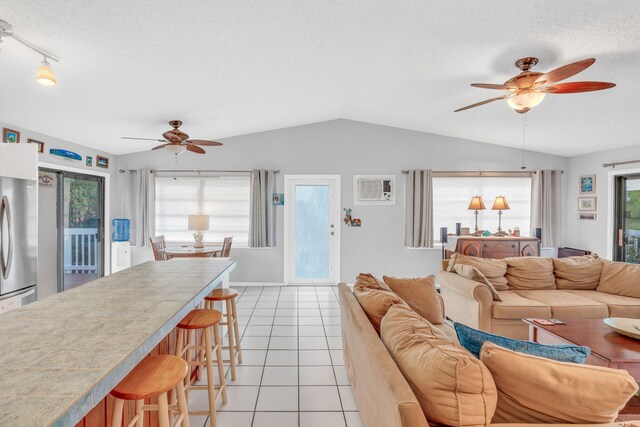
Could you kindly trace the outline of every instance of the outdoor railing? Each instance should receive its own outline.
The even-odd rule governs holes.
[[[97,239],[97,228],[64,228],[64,270],[65,274],[74,273],[97,273],[98,260],[99,254],[99,242]]]

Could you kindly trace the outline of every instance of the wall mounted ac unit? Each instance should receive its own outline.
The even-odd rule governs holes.
[[[395,205],[396,201],[396,175],[354,175],[354,205]]]

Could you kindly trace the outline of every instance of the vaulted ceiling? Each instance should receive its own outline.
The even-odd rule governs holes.
[[[571,80],[613,81],[619,86],[607,91],[570,95],[551,95],[527,115],[526,148],[566,156],[638,144],[637,134],[640,92],[640,3],[636,0],[605,2],[592,0],[536,1],[505,0],[485,2],[444,0],[334,0],[230,1],[116,0],[92,2],[81,0],[5,0],[0,7],[0,18],[11,23],[18,34],[63,58],[61,64],[53,64],[59,84],[51,89],[35,84],[34,73],[42,58],[6,37],[0,53],[0,120],[22,127],[117,154],[149,149],[154,143],[122,141],[119,136],[160,137],[170,119],[183,119],[185,131],[195,138],[219,138],[337,118],[346,118],[516,147],[522,146],[522,118],[501,101],[455,114],[456,108],[498,95],[496,91],[469,87],[472,82],[502,83],[519,71],[512,64],[522,56],[536,56],[541,60],[535,70],[546,71],[582,58],[597,57],[597,63]]]

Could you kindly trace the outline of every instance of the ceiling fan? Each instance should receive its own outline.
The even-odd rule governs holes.
[[[174,129],[164,132],[162,135],[164,139],[143,138],[131,137],[122,137],[122,139],[158,141],[165,143],[151,149],[156,150],[164,148],[176,155],[180,154],[187,150],[199,154],[204,154],[207,152],[199,146],[222,146],[223,144],[215,141],[205,140],[189,139],[189,135],[178,129],[182,125],[182,121],[178,120],[173,120],[168,123]]]
[[[529,71],[538,63],[538,59],[534,57],[526,57],[516,61],[515,66],[520,69],[521,73],[502,84],[492,84],[474,83],[470,86],[481,88],[503,90],[509,91],[508,94],[486,100],[457,109],[455,112],[462,111],[500,100],[506,99],[510,107],[520,114],[524,114],[541,102],[547,94],[563,94],[596,91],[615,87],[614,83],[590,81],[557,83],[581,72],[590,66],[595,62],[595,58],[589,58],[574,62],[545,73]]]

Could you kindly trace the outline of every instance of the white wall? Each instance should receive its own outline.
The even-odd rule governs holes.
[[[593,251],[604,257],[610,258],[612,254],[608,250],[612,238],[608,213],[608,205],[613,192],[609,185],[609,175],[613,173],[619,173],[640,168],[640,163],[604,169],[601,164],[607,163],[640,159],[640,144],[615,150],[609,150],[573,157],[568,159],[566,194],[567,207],[564,218],[565,245]],[[578,209],[579,183],[579,177],[596,173],[597,220],[577,220]]]
[[[404,276],[422,276],[436,273],[439,269],[440,249],[422,250],[404,248],[404,177],[400,170],[419,168],[441,170],[520,170],[521,152],[511,148],[431,134],[340,119],[324,122],[224,139],[224,147],[206,147],[207,155],[187,153],[179,156],[177,168],[173,156],[162,150],[142,152],[118,157],[118,168],[135,169],[147,167],[157,169],[280,169],[277,181],[278,192],[283,192],[283,177],[287,174],[338,174],[342,176],[342,207],[352,207],[354,216],[363,219],[362,228],[350,228],[342,225],[341,256],[341,279],[351,283],[359,272]],[[232,273],[231,280],[238,282],[283,282],[283,208],[277,208],[277,247],[273,249],[234,248],[231,253],[238,262],[238,269]],[[396,206],[353,206],[353,174],[396,174],[398,184],[398,199]],[[529,168],[565,169],[567,165],[567,158],[528,152],[526,161]],[[121,188],[121,176],[117,176],[113,188]],[[118,196],[115,191],[112,206],[118,206],[115,200]]]

